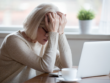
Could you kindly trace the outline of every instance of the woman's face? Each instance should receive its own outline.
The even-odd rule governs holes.
[[[44,45],[48,40],[48,33],[47,29],[43,27],[39,27],[38,29],[37,36],[37,40],[40,44]]]

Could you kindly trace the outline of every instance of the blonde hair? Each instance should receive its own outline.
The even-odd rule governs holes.
[[[33,40],[35,40],[37,36],[37,31],[39,26],[41,22],[44,18],[46,13],[51,12],[55,12],[59,11],[57,7],[51,4],[43,4],[39,5],[29,14],[24,22],[24,27],[26,35],[32,39]]]

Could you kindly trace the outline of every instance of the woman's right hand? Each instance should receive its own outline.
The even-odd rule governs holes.
[[[45,17],[45,22],[46,28],[47,28],[49,32],[57,32],[58,31],[59,23],[59,15],[58,17],[57,13],[50,12],[46,14]]]

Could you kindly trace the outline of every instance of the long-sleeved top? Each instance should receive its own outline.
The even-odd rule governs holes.
[[[42,48],[43,46],[41,44],[37,43],[32,43],[26,40],[23,36],[20,31],[18,31],[13,33],[12,33],[6,36],[1,45],[0,50],[0,83],[23,83],[23,82],[32,78],[45,72],[47,72],[49,73],[53,71],[55,65],[56,66],[60,68],[71,67],[72,67],[72,56],[70,48],[64,33],[60,35],[58,33],[54,32],[49,32],[49,34],[47,46],[45,46],[45,50],[44,53],[41,53]],[[58,51],[57,46],[59,46],[59,50]]]

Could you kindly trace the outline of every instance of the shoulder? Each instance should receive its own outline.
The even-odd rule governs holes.
[[[18,44],[22,43],[26,44],[27,42],[23,37],[18,34],[18,30],[17,32],[11,33],[7,35],[4,39],[2,43],[3,45],[7,45]]]
[[[4,41],[11,42],[17,41],[22,42],[28,43],[28,42],[21,34],[21,32],[20,34],[18,30],[17,32],[12,33],[6,36],[4,40]]]
[[[4,38],[4,39],[0,47],[3,51],[3,48],[5,50],[9,50],[11,48],[16,49],[14,48],[21,45],[19,44],[25,44],[16,34],[16,32],[9,34]]]
[[[17,32],[13,32],[15,33],[12,33],[6,36],[4,40],[6,42],[13,42],[17,40],[17,41],[21,41],[20,37],[19,36],[18,34],[17,36]]]
[[[29,47],[30,48],[31,48],[30,43],[25,39],[24,38],[21,34],[20,35],[18,31],[13,33],[12,33],[6,36],[3,42],[3,44],[5,44],[7,46],[19,46],[23,45],[24,47],[24,45]]]

